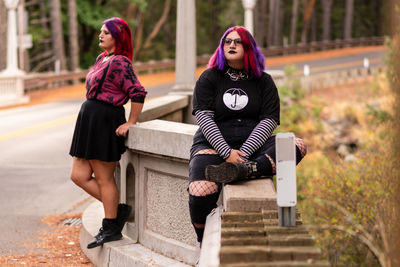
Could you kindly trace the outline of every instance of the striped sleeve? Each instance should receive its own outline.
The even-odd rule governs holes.
[[[224,159],[228,158],[231,152],[231,147],[227,144],[214,120],[214,112],[209,110],[197,110],[195,113],[196,120],[206,139],[218,153]]]
[[[244,154],[245,152],[246,158],[250,156],[265,143],[272,133],[277,126],[277,124],[273,119],[269,119],[268,118],[261,120],[256,127],[255,127],[250,135],[240,149]]]

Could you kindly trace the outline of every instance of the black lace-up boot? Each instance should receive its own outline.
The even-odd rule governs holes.
[[[117,219],[108,219],[104,218],[102,222],[102,226],[100,229],[98,234],[96,235],[94,240],[87,245],[87,248],[90,249],[104,244],[104,243],[118,240],[122,239],[122,235],[118,225],[117,223]]]
[[[240,180],[251,178],[256,178],[260,176],[257,170],[256,162],[248,161],[243,163],[231,162],[225,162],[219,165],[210,165],[206,167],[205,174],[207,180],[220,183],[228,183]]]
[[[118,205],[117,216],[117,223],[120,230],[120,232],[121,232],[124,226],[127,221],[132,210],[132,208],[130,205],[124,204],[120,204]]]

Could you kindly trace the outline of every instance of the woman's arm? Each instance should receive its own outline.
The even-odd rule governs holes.
[[[116,130],[116,131],[117,136],[122,136],[126,137],[128,131],[130,126],[136,124],[140,114],[143,107],[143,103],[131,102],[131,106],[129,118],[127,122],[119,126]]]
[[[226,159],[230,156],[231,152],[231,148],[227,143],[221,133],[213,118],[214,116],[214,112],[210,110],[197,110],[195,113],[195,117],[198,124],[203,133],[207,140],[218,153],[222,158]]]
[[[267,118],[262,120],[261,120],[253,130],[249,137],[247,139],[243,144],[240,149],[245,155],[247,157],[249,157],[258,149],[265,143],[272,133],[277,126],[277,124],[273,119],[269,119]]]

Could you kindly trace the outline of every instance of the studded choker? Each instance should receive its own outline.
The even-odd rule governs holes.
[[[249,79],[249,75],[244,71],[232,69],[233,68],[228,68],[226,72],[226,73],[230,78],[230,79],[234,81],[243,80],[247,80]]]

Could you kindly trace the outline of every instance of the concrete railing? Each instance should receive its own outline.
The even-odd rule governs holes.
[[[306,44],[300,44],[285,46],[272,46],[261,49],[265,56],[277,56],[281,55],[305,53],[333,49],[338,49],[348,47],[363,46],[380,45],[384,45],[384,37],[372,37],[368,38],[363,38],[344,40],[338,40],[327,42],[313,42]],[[25,76],[24,83],[25,92],[42,88],[48,88],[54,86],[62,85],[74,80],[84,79],[86,77],[88,70],[80,70],[72,72],[66,71],[57,74],[53,72],[43,73],[31,73]],[[136,62],[132,65],[137,73],[150,73],[175,70],[175,59],[164,59],[158,61],[140,62]],[[197,65],[203,66],[207,64],[210,57],[208,54],[197,56]]]
[[[376,75],[385,72],[385,66],[375,66],[377,67],[364,68],[360,68],[345,70],[333,71],[322,73],[310,74],[310,76],[304,76],[300,77],[300,81],[303,88],[307,89],[307,92],[309,92],[320,89],[328,88],[332,88],[336,86],[354,84],[365,82],[369,80]],[[283,84],[287,81],[284,79],[280,81],[280,84]]]
[[[25,103],[29,101],[29,97],[28,96],[24,96],[23,83],[23,78],[22,74],[17,74],[13,76],[1,75],[0,73],[0,107],[3,106],[7,106],[9,105]]]

